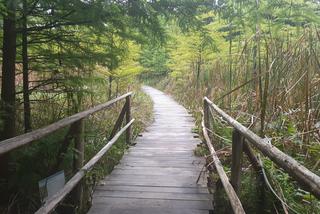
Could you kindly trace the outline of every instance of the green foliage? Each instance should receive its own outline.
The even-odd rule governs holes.
[[[141,75],[147,76],[148,79],[153,76],[156,78],[160,78],[158,77],[165,76],[169,71],[169,69],[167,65],[169,57],[167,52],[164,47],[159,46],[155,45],[152,45],[144,47],[142,52],[140,55],[139,61],[141,65],[143,68],[143,74]]]

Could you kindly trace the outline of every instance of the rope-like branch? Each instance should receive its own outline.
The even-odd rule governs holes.
[[[292,211],[297,214],[301,214],[298,212],[286,203],[276,192],[271,185],[267,177],[265,170],[263,166],[263,162],[260,157],[259,155],[258,158],[258,159],[260,163],[263,175],[265,182],[270,190],[273,194],[278,200]]]

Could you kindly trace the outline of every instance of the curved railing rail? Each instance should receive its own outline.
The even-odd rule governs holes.
[[[63,188],[50,198],[48,198],[43,206],[35,213],[39,214],[52,212],[56,207],[75,187],[77,192],[78,203],[81,203],[82,187],[80,181],[84,177],[112,146],[125,131],[126,133],[126,142],[130,144],[131,142],[131,126],[134,121],[131,117],[131,99],[132,91],[112,100],[71,116],[58,121],[43,128],[12,138],[0,142],[0,155],[2,155],[18,148],[32,143],[60,129],[71,125],[69,130],[73,130],[73,134],[75,145],[75,149],[77,153],[74,164],[76,172],[74,176],[65,184]],[[83,119],[95,113],[109,108],[121,100],[125,100],[125,103],[110,135],[109,140],[105,146],[87,163],[83,167],[84,157],[84,143],[82,138],[83,132]],[[124,118],[126,121],[125,127],[121,128]]]
[[[211,153],[218,173],[231,203],[234,213],[244,213],[241,203],[237,195],[239,191],[240,185],[241,159],[243,150],[247,154],[249,159],[255,167],[261,167],[253,153],[249,145],[250,144],[254,146],[258,150],[275,163],[295,179],[298,183],[309,191],[318,198],[320,198],[320,177],[309,170],[291,157],[281,151],[266,140],[260,137],[244,126],[226,113],[206,97],[205,96],[203,110],[204,108],[203,120],[202,124],[204,137]],[[216,114],[234,128],[232,138],[232,156],[231,177],[230,182],[226,175],[216,154],[212,145],[211,140],[207,131],[210,126],[210,119],[214,114]]]

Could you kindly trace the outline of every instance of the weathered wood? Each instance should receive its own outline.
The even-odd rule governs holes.
[[[52,212],[59,203],[65,198],[67,194],[71,192],[74,187],[78,184],[88,171],[90,171],[93,167],[103,156],[127,129],[134,121],[134,119],[133,119],[125,126],[107,143],[96,155],[77,172],[65,185],[64,188],[59,191],[54,195],[46,201],[46,203],[35,213],[38,214],[44,214]]]
[[[72,124],[75,126],[74,141],[75,149],[74,160],[74,164],[73,169],[74,173],[78,172],[83,166],[84,162],[84,123],[83,119],[82,119]],[[73,191],[73,202],[75,206],[76,207],[77,207],[79,211],[82,210],[83,189],[83,187],[82,182],[79,182],[78,184]]]
[[[176,208],[178,209],[168,208],[162,208],[167,205],[163,203],[158,206],[159,207],[152,206],[151,202],[147,201],[150,202],[147,204],[151,204],[150,207],[140,207],[136,208],[120,207],[114,208],[110,206],[108,206],[104,204],[99,204],[96,206],[91,210],[90,209],[90,214],[101,214],[101,210],[103,210],[105,214],[106,213],[128,214],[179,214],[208,214],[208,210],[194,209],[189,209],[182,207]]]
[[[34,131],[5,140],[1,142],[0,143],[0,155],[1,155],[19,147],[23,146],[32,142],[40,139],[62,128],[72,124],[77,121],[81,119],[85,118],[94,113],[110,107],[117,102],[131,95],[133,93],[131,92],[128,93],[123,95],[119,97],[109,101],[103,104],[98,105],[92,108],[82,112],[75,114],[71,116],[58,121],[43,128],[38,129]]]
[[[128,123],[131,119],[131,95],[130,95],[126,97],[126,122]],[[131,144],[131,127],[128,127],[127,131],[126,129],[126,140],[127,144]]]
[[[199,158],[194,155],[194,150],[197,144],[201,143],[200,139],[193,137],[192,130],[194,123],[190,120],[190,116],[187,111],[170,98],[157,90],[150,88],[144,88],[154,102],[154,121],[141,136],[136,139],[134,148],[131,146],[120,162],[111,173],[102,181],[102,185],[98,186],[93,196],[93,203],[89,213],[103,213],[116,214],[123,213],[132,214],[155,213],[169,213],[173,214],[186,213],[207,213],[213,209],[212,204],[212,197],[207,188],[206,181],[206,177],[203,175],[197,184],[198,177],[205,163],[204,158]]]
[[[128,166],[120,166],[122,167],[117,167],[111,172],[115,175],[142,175],[147,176],[151,175],[164,176],[172,174],[174,174],[178,176],[187,176],[191,177],[195,175],[199,175],[201,171],[200,169],[181,169],[177,170],[176,168],[172,167],[162,167],[164,168],[148,166],[150,167],[148,167],[138,166],[133,168]]]
[[[209,111],[208,102],[207,104],[206,100],[203,100],[203,108],[204,118],[203,116],[204,120],[204,124],[206,128],[210,128]]]
[[[93,197],[97,205],[100,205],[100,213],[114,213],[119,214],[113,209],[118,209],[127,210],[134,209],[137,211],[136,214],[140,214],[139,210],[145,208],[161,208],[165,210],[170,208],[174,214],[179,213],[180,208],[181,209],[202,210],[206,210],[207,214],[209,210],[212,206],[209,200],[205,201],[183,200],[149,199],[127,198],[123,198],[101,197]],[[89,213],[91,214],[92,212],[90,209]],[[92,211],[95,207],[94,205]]]
[[[253,145],[266,156],[268,157],[280,167],[284,169],[287,173],[297,180],[301,185],[302,187],[306,187],[308,191],[309,191],[318,198],[320,198],[320,177],[315,174],[291,157],[287,155],[271,144],[268,139],[263,139],[241,124],[233,118],[227,114],[217,106],[210,101],[206,96],[205,99],[208,103],[210,107],[230,125],[238,130],[244,137],[248,139],[251,144]]]
[[[109,140],[112,139],[121,126],[123,122],[123,120],[127,110],[127,104],[126,102],[122,109],[113,128],[109,137]]]
[[[240,133],[236,130],[234,130],[232,136],[232,156],[231,175],[231,183],[234,189],[237,194],[239,193],[241,180],[240,179],[241,173],[242,159],[243,143],[243,139]]]
[[[207,187],[198,187],[200,186],[194,187],[186,187],[182,188],[178,187],[173,187],[153,186],[143,186],[123,185],[105,185],[103,186],[97,186],[96,190],[109,191],[128,191],[139,192],[143,193],[146,192],[171,193],[190,194],[204,194],[210,197]]]
[[[168,192],[164,193],[154,192],[142,192],[138,190],[136,191],[130,191],[126,190],[120,191],[114,191],[104,190],[102,191],[98,191],[95,195],[95,197],[101,197],[122,198],[132,198],[151,199],[155,199],[176,200],[186,200],[201,201],[205,201],[212,200],[212,196],[207,194],[203,194],[195,193],[196,194],[190,193],[176,193]]]
[[[222,183],[225,190],[229,199],[234,213],[237,214],[241,214],[245,213],[245,212],[241,203],[234,189],[230,183],[228,178],[218,157],[209,137],[207,130],[206,126],[205,128],[204,120],[202,120],[203,135],[204,135],[205,140],[210,152],[213,159],[214,164]]]

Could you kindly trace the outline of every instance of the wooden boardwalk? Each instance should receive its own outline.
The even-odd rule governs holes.
[[[154,121],[141,136],[136,139],[136,145],[130,148],[123,158],[121,162],[103,182],[103,185],[98,186],[93,196],[93,205],[89,212],[91,214],[103,213],[118,214],[206,214],[211,213],[212,207],[212,197],[208,192],[206,185],[206,178],[201,178],[197,185],[196,182],[204,163],[204,159],[193,156],[193,150],[200,141],[191,131],[194,124],[192,118],[183,107],[176,103],[173,99],[161,92],[150,87],[144,87],[144,91],[149,94],[154,103]]]

